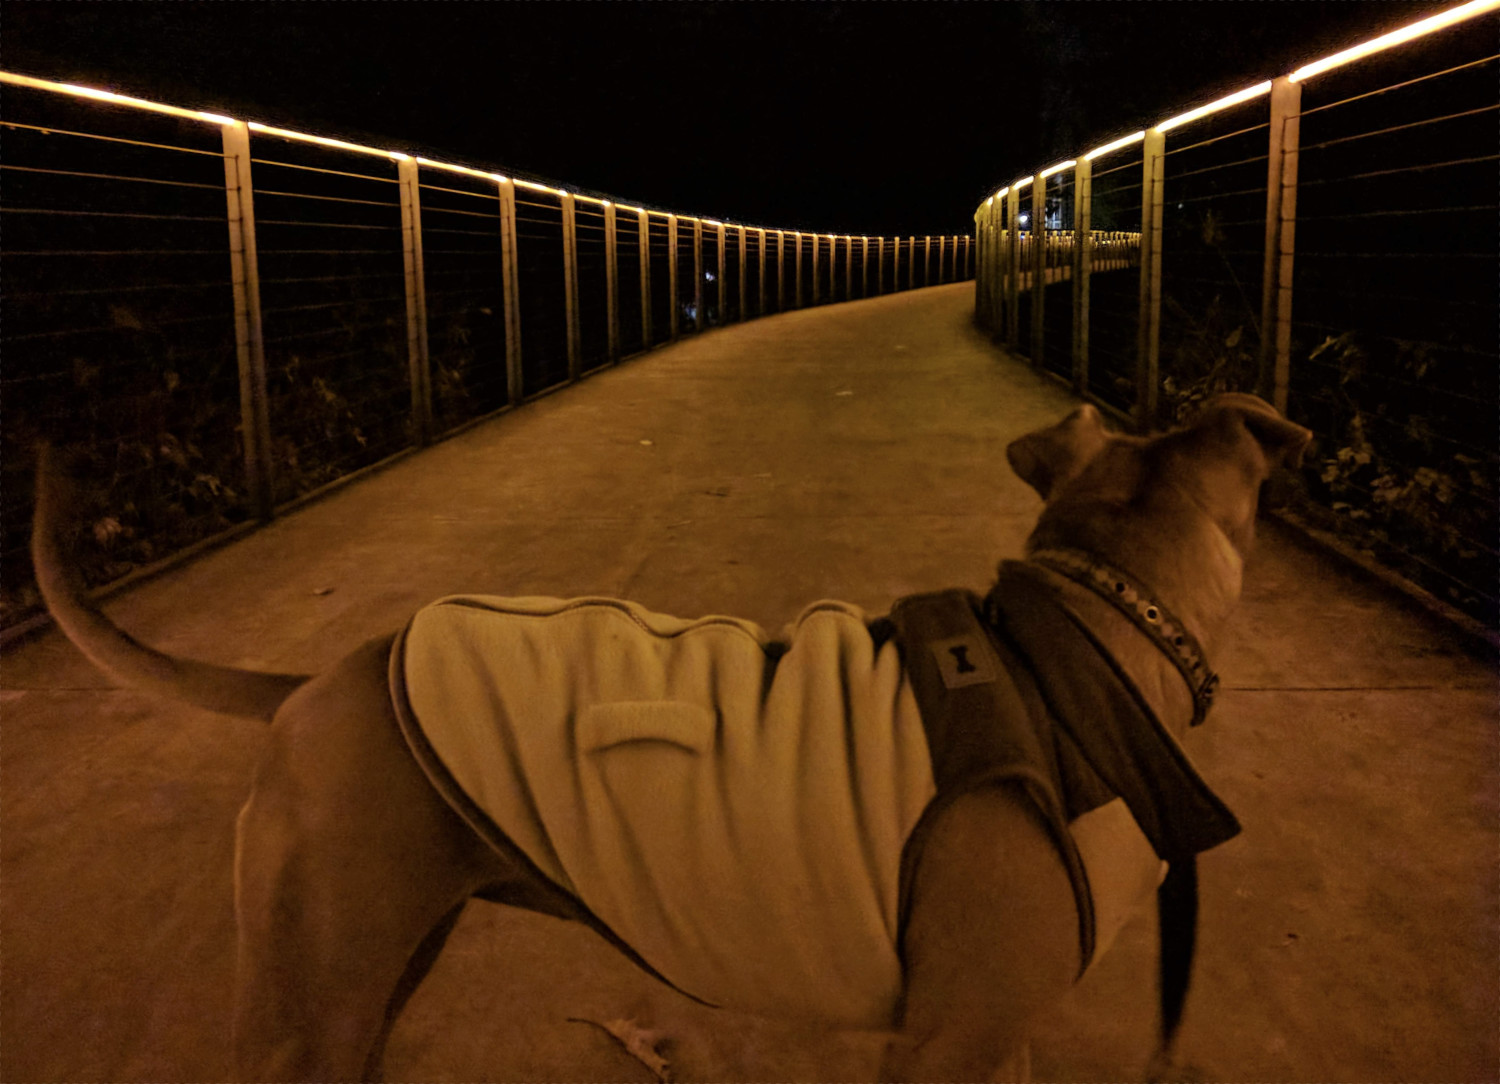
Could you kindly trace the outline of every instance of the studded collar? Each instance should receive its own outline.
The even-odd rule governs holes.
[[[1194,709],[1191,726],[1201,725],[1212,705],[1220,678],[1209,667],[1202,647],[1183,622],[1148,592],[1136,578],[1117,568],[1100,561],[1085,551],[1066,548],[1049,548],[1029,554],[1029,560],[1086,588],[1112,604],[1154,643],[1182,675],[1192,694]]]

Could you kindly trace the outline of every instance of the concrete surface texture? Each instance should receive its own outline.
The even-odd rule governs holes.
[[[722,330],[647,355],[441,443],[109,603],[116,619],[151,644],[233,665],[320,669],[444,593],[620,595],[681,616],[732,612],[777,630],[810,600],[839,597],[880,613],[900,594],[957,584],[983,590],[999,558],[1017,555],[1040,503],[1006,468],[1005,443],[1071,409],[1068,393],[997,349],[971,325],[972,286],[954,285],[785,315]],[[1423,613],[1267,525],[1249,566],[1239,619],[1214,660],[1226,683],[1217,710],[1190,746],[1202,770],[1244,822],[1243,835],[1202,858],[1202,948],[1181,1042],[1198,1080],[1489,1082],[1500,1078],[1498,1034],[1496,670]],[[262,727],[115,690],[53,632],[5,653],[0,745],[0,1078],[8,1082],[229,1080],[232,825],[262,743]],[[651,981],[586,929],[476,901],[395,1032],[386,1063],[392,1081],[650,1081],[651,1074],[590,1021],[629,1017],[665,1032],[679,1079],[822,1080],[838,1040],[797,1025],[704,1010]],[[1038,1029],[1032,1071],[1038,1081],[1137,1081],[1153,1047],[1156,931],[1148,913]]]

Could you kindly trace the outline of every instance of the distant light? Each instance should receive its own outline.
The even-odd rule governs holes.
[[[1214,102],[1201,106],[1156,125],[1153,130],[1163,134],[1170,129],[1252,99],[1268,93],[1272,86],[1271,81],[1265,81]]]
[[[1299,82],[1331,69],[1479,15],[1500,8],[1500,0],[1472,0],[1464,4],[1306,65],[1289,75],[1290,81]]]
[[[1121,148],[1143,140],[1145,132],[1140,131],[1121,138],[1097,148],[1084,156],[1084,161],[1091,161],[1095,158]]]
[[[1038,176],[1041,178],[1045,178],[1063,170],[1073,167],[1077,164],[1075,160],[1069,160],[1050,167],[1043,171]]]
[[[232,118],[209,112],[181,108],[131,97],[100,89],[39,79],[14,73],[0,71],[0,82],[109,102],[114,104],[222,125],[233,125],[239,123]]]

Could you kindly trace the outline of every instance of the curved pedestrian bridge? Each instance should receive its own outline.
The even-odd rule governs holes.
[[[709,332],[620,365],[398,461],[223,548],[114,598],[109,609],[148,643],[226,663],[289,669],[322,668],[435,597],[454,592],[624,595],[671,614],[740,614],[775,630],[816,597],[839,597],[880,613],[898,595],[955,584],[982,590],[999,558],[1016,555],[1040,503],[1006,468],[1005,444],[1073,407],[1065,389],[994,347],[972,324],[974,287],[961,283],[784,314]],[[1204,857],[1200,961],[1182,1038],[1183,1054],[1214,1080],[1482,1080],[1498,1061],[1492,1017],[1496,947],[1494,672],[1428,617],[1268,525],[1249,567],[1240,618],[1214,658],[1225,684],[1212,724],[1194,735],[1197,762],[1245,823],[1244,835]],[[53,632],[14,647],[5,657],[0,907],[7,1079],[227,1080],[233,820],[263,741],[262,728],[113,690]],[[393,1038],[386,1066],[393,1080],[646,1080],[601,1029],[574,1022],[632,1016],[678,1038],[678,1079],[809,1079],[828,1040],[782,1025],[708,1012],[653,984],[587,930],[475,902]],[[1037,1080],[1120,1080],[1146,1064],[1154,1038],[1154,926],[1143,917],[1043,1027],[1032,1058]]]

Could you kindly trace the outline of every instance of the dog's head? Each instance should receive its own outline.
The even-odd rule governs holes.
[[[1047,502],[1028,544],[1028,551],[1057,545],[1084,549],[1146,577],[1160,574],[1177,582],[1194,567],[1232,547],[1233,591],[1238,592],[1238,560],[1252,541],[1260,487],[1277,466],[1296,466],[1313,434],[1284,418],[1269,404],[1252,394],[1228,393],[1210,399],[1186,426],[1157,436],[1142,438],[1110,432],[1097,408],[1085,404],[1058,423],[1018,438],[1006,450],[1014,471]]]

